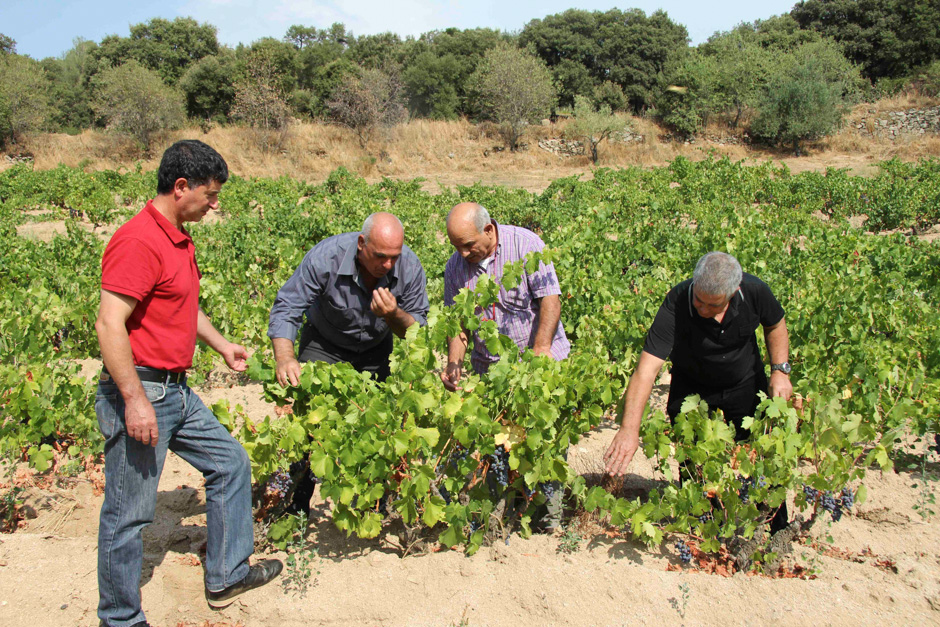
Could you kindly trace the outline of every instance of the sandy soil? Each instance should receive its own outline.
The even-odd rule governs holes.
[[[171,453],[160,486],[155,523],[144,532],[145,562],[141,581],[144,607],[153,626],[425,625],[429,626],[494,625],[761,624],[805,625],[810,624],[853,625],[863,622],[909,624],[940,624],[940,533],[933,518],[924,521],[913,507],[921,493],[908,473],[873,473],[868,477],[869,500],[837,524],[817,523],[806,543],[796,546],[795,559],[814,570],[814,579],[778,579],[742,574],[726,577],[683,569],[669,542],[654,550],[609,534],[583,515],[571,522],[571,530],[582,537],[574,552],[565,553],[558,537],[535,536],[526,540],[515,535],[470,557],[448,550],[401,556],[400,526],[392,522],[375,541],[348,539],[325,518],[329,507],[316,496],[308,540],[309,576],[288,568],[278,581],[250,593],[222,611],[210,610],[203,599],[200,548],[205,540],[205,510],[201,476]],[[36,513],[16,533],[0,536],[0,625],[61,626],[97,626],[96,533],[101,497],[89,476],[29,489],[28,507]],[[571,467],[595,481],[600,476],[602,455],[616,428],[607,421],[572,448]],[[199,390],[207,404],[223,398],[242,405],[257,419],[273,410],[262,399],[259,384]],[[624,494],[641,495],[663,480],[640,452],[622,488]],[[655,397],[660,405],[668,388],[660,384]],[[824,545],[819,549],[809,546],[815,537]],[[96,365],[89,361],[84,371],[93,373]]]

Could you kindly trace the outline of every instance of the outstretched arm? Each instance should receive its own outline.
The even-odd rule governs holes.
[[[449,338],[448,349],[448,362],[440,376],[445,388],[451,391],[455,391],[459,389],[457,385],[463,374],[462,368],[469,342],[468,336],[466,331],[462,331],[457,337]]]
[[[621,418],[621,427],[606,452],[604,458],[607,473],[617,476],[623,475],[632,460],[639,445],[639,432],[642,415],[650,396],[652,388],[664,362],[665,361],[645,351],[641,353],[637,367],[630,380],[626,391],[618,406]]]
[[[246,361],[248,357],[248,353],[245,347],[226,340],[215,328],[200,307],[197,319],[197,337],[222,356],[229,367],[238,372],[244,372],[247,368]]]

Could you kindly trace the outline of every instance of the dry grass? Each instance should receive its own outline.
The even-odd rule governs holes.
[[[493,126],[472,124],[465,120],[451,122],[414,120],[402,125],[376,131],[363,148],[350,129],[319,123],[295,123],[287,133],[266,137],[240,127],[213,127],[205,133],[195,126],[166,134],[155,141],[150,154],[141,154],[132,141],[98,131],[85,131],[79,135],[41,134],[26,138],[25,149],[33,155],[37,168],[50,169],[60,164],[93,169],[130,169],[137,160],[145,170],[156,169],[163,150],[177,139],[192,137],[206,141],[224,155],[233,173],[243,176],[277,177],[284,175],[312,182],[320,182],[341,165],[373,182],[385,178],[426,178],[425,188],[433,192],[444,186],[482,184],[515,186],[538,192],[557,178],[576,175],[591,178],[594,167],[587,156],[564,158],[537,148],[538,138],[562,137],[566,121],[531,127],[524,140],[529,148],[518,152],[498,151],[502,144]],[[810,146],[807,156],[794,157],[786,152],[754,147],[712,144],[701,140],[693,145],[661,141],[665,131],[648,118],[629,118],[634,132],[644,135],[643,143],[602,143],[598,167],[663,166],[681,155],[696,160],[713,153],[734,159],[773,160],[786,163],[793,171],[845,166],[859,174],[875,173],[874,163],[894,157],[909,160],[940,155],[940,137],[928,136],[891,141],[860,135],[850,123],[841,133]],[[853,111],[850,121],[869,115],[868,108],[881,112],[937,104],[937,100],[901,96],[874,104],[861,105]],[[732,131],[720,121],[706,129],[709,136],[729,135]]]

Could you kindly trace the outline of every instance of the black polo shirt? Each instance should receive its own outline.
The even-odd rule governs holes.
[[[671,359],[673,377],[680,377],[683,382],[707,390],[719,390],[739,385],[764,369],[755,333],[759,326],[769,327],[781,322],[785,312],[767,285],[755,276],[744,273],[739,290],[732,298],[721,323],[699,316],[692,303],[692,278],[675,286],[667,295],[655,318],[646,338],[643,350],[663,360]]]

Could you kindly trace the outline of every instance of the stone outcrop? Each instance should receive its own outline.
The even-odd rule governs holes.
[[[893,139],[903,136],[920,135],[931,133],[940,133],[940,106],[923,109],[913,109],[885,113],[878,117],[874,117],[875,110],[870,108],[868,117],[864,117],[853,125],[860,134]]]
[[[569,140],[558,138],[550,138],[537,141],[539,148],[561,157],[566,157],[581,156],[587,154],[587,149],[583,141]],[[644,136],[626,129],[625,131],[612,134],[608,141],[611,143],[641,143],[645,141]]]

